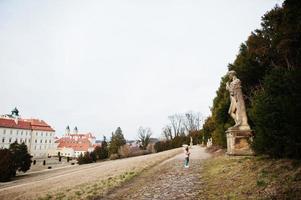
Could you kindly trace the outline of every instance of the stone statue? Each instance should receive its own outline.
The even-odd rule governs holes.
[[[16,106],[11,112],[11,116],[16,117],[20,116],[19,115],[19,112]]]
[[[237,78],[236,73],[235,71],[229,71],[227,74],[230,80],[230,81],[226,83],[226,89],[229,91],[230,95],[231,104],[228,112],[235,122],[235,126],[228,128],[230,129],[245,130],[250,130],[250,126],[249,126],[247,117],[246,112],[245,105],[242,92],[241,85],[241,81]]]

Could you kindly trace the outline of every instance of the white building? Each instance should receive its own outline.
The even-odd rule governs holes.
[[[49,125],[45,121],[37,119],[23,119],[18,115],[18,111],[15,107],[11,115],[4,115],[0,116],[0,148],[9,148],[10,144],[15,142],[22,143],[24,142],[27,146],[30,154],[35,157],[46,157],[51,149],[55,148],[54,138],[55,130]]]
[[[81,153],[83,156],[85,152],[92,152],[97,145],[95,142],[96,142],[96,137],[95,137],[90,133],[78,133],[78,131],[77,127],[75,127],[73,132],[71,135],[69,126],[67,126],[65,134],[62,138],[58,139],[55,141],[56,145],[56,150],[50,155],[56,155],[60,154],[61,156],[72,157],[78,157]]]

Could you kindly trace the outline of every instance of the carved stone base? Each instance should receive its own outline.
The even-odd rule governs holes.
[[[254,153],[251,148],[250,146],[250,142],[252,139],[252,130],[247,130],[229,129],[226,131],[227,139],[227,154],[230,155],[254,155]]]

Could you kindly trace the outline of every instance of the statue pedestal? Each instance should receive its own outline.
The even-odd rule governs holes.
[[[254,153],[251,148],[250,146],[250,142],[252,139],[252,130],[245,130],[233,129],[229,129],[226,131],[227,139],[227,154],[230,155],[254,155]]]

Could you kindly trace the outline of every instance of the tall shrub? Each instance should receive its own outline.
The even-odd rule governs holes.
[[[9,181],[11,177],[15,176],[16,171],[15,170],[13,165],[13,161],[12,154],[8,149],[0,149],[0,181]]]
[[[29,170],[32,162],[32,157],[29,153],[27,147],[24,143],[19,144],[16,142],[15,142],[10,145],[9,149],[12,154],[12,161],[13,167],[15,171],[20,171],[25,172]]]
[[[301,158],[301,117],[299,117],[301,112],[301,69],[296,69],[289,71],[282,68],[274,69],[265,79],[263,83],[263,88],[254,94],[251,112],[251,116],[254,122],[255,136],[253,144],[254,150],[258,153],[263,153],[268,154],[274,157],[282,157]]]

